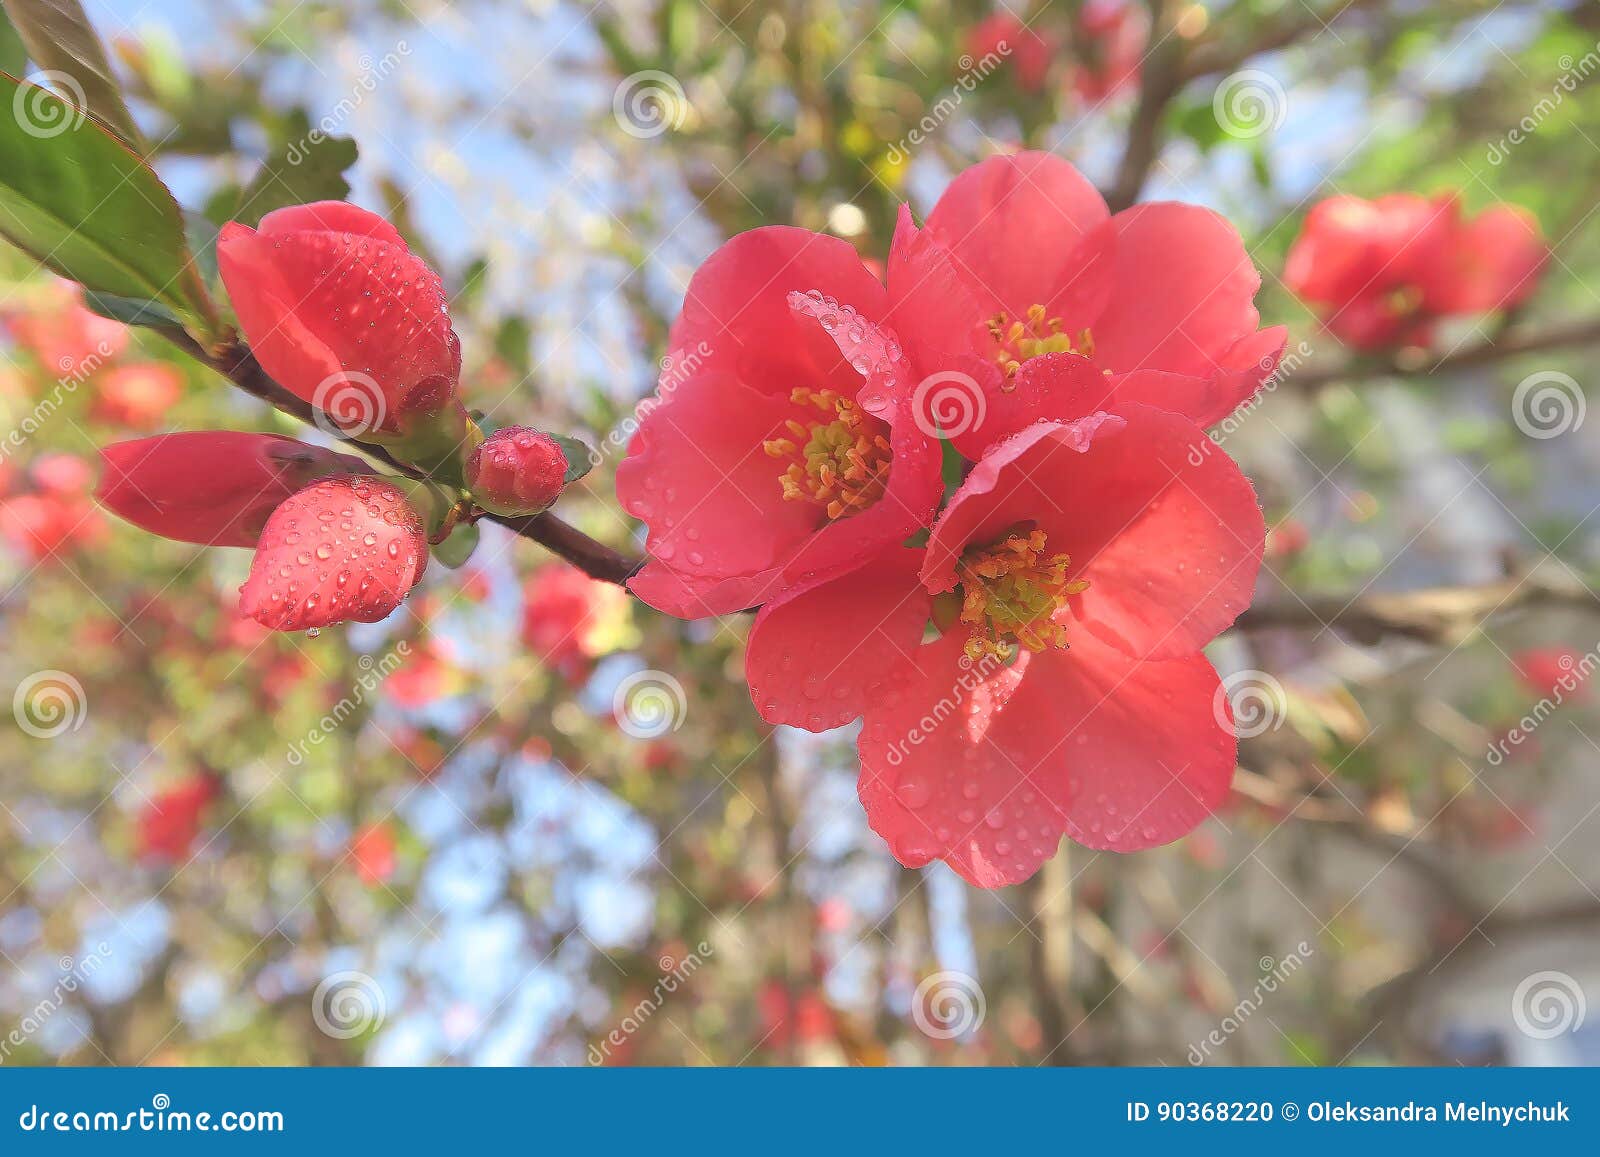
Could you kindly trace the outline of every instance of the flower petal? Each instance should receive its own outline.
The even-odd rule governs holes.
[[[922,551],[894,547],[857,570],[791,590],[763,606],[750,633],[746,655],[746,678],[758,711],[768,722],[821,731],[847,724],[868,709],[890,669],[919,648],[932,601],[918,580]]]
[[[861,767],[858,788],[871,828],[886,840],[897,860],[908,867],[920,867],[939,857],[977,887],[996,887],[1024,880],[1055,852],[1065,825],[1065,776],[1033,758],[1034,730],[1052,728],[1052,712],[1025,718],[1008,705],[1017,687],[1026,681],[1033,657],[1023,653],[1010,668],[993,660],[967,661],[958,635],[922,646],[891,673],[888,684],[868,709],[858,747]]]
[[[1009,708],[1012,721],[1049,720],[1050,746],[1045,751],[1036,736],[1032,742],[1034,781],[1065,784],[1066,835],[1087,847],[1126,852],[1167,844],[1189,833],[1226,799],[1235,769],[1237,747],[1226,697],[1216,672],[1202,653],[1160,661],[1136,659],[1091,638],[1075,638],[1068,650],[1036,654]],[[1001,737],[1014,753],[1031,747],[1020,738]]]
[[[1256,331],[1259,317],[1252,301],[1261,281],[1236,229],[1220,215],[1198,206],[1163,202],[1138,205],[1116,215],[1112,222],[1116,232],[1115,266],[1109,300],[1092,326],[1097,363],[1119,374],[1148,368],[1208,378],[1235,343]]]

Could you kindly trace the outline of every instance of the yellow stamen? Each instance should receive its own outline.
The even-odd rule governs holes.
[[[972,628],[964,650],[974,662],[988,655],[1005,658],[1016,645],[1033,652],[1067,647],[1066,631],[1054,618],[1070,597],[1088,588],[1086,580],[1068,580],[1066,574],[1070,559],[1064,552],[1046,556],[1046,534],[1022,523],[993,544],[967,548],[958,563],[961,601],[960,621]]]
[[[1084,329],[1073,335],[1065,332],[1061,317],[1047,317],[1044,305],[1034,304],[1027,309],[1026,320],[1011,320],[1006,312],[997,313],[984,324],[996,347],[993,357],[1008,379],[1013,378],[1025,360],[1048,353],[1067,352],[1092,358],[1094,351],[1093,335],[1089,329]]]
[[[816,390],[803,387],[791,391],[792,402],[819,410],[827,419],[806,424],[796,419],[787,419],[781,431],[762,445],[767,455],[790,462],[778,478],[786,501],[809,501],[823,508],[829,520],[837,520],[858,513],[878,500],[886,490],[892,453],[886,424],[864,413],[854,401],[828,389]],[[793,437],[781,436],[784,430]]]

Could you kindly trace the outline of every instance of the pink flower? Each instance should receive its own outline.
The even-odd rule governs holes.
[[[649,525],[647,565],[628,584],[646,603],[683,618],[728,613],[759,604],[793,583],[851,566],[925,525],[940,491],[938,447],[912,422],[897,341],[876,323],[886,311],[885,289],[842,240],[793,228],[768,226],[737,236],[717,251],[696,273],[670,340],[674,353],[616,477],[623,508]]]
[[[989,450],[952,497],[924,549],[892,548],[860,570],[786,593],[761,609],[747,648],[747,678],[762,717],[820,732],[863,714],[860,791],[871,824],[907,867],[942,858],[972,883],[991,887],[1025,880],[1054,852],[1063,833],[1088,846],[1128,852],[1169,842],[1189,832],[1226,797],[1234,768],[1235,740],[1218,677],[1200,650],[1248,604],[1262,555],[1264,528],[1253,490],[1226,455],[1190,456],[1199,429],[1180,415],[1134,404],[1065,421],[1037,422]],[[929,617],[943,630],[936,642],[922,643]]]
[[[970,60],[961,62],[964,71],[972,68],[991,56],[1008,60],[1012,64],[1017,89],[1028,94],[1042,90],[1051,63],[1059,48],[1054,41],[1043,36],[1010,11],[1001,9],[986,17],[967,31],[964,43],[965,51]]]
[[[12,338],[32,353],[48,372],[59,379],[82,380],[116,357],[127,344],[127,330],[122,324],[94,313],[83,305],[83,290],[72,283],[59,281],[52,285],[42,304],[28,311],[12,315],[6,321]]]
[[[175,367],[162,363],[138,363],[114,368],[101,375],[95,384],[99,396],[93,410],[97,419],[105,423],[135,428],[147,428],[158,425],[181,396],[184,376]]]
[[[1522,649],[1513,656],[1513,665],[1520,680],[1530,691],[1544,698],[1550,698],[1560,694],[1564,697],[1571,697],[1582,691],[1586,694],[1585,683],[1589,673],[1583,665],[1583,655],[1574,648],[1559,645]]]
[[[1100,406],[1139,403],[1179,412],[1201,426],[1214,424],[1255,393],[1275,369],[1287,337],[1283,326],[1261,330],[1253,299],[1261,281],[1235,229],[1223,217],[1198,206],[1164,202],[1142,204],[1112,216],[1096,189],[1068,163],[1049,154],[1030,152],[988,159],[958,175],[919,230],[903,208],[888,264],[889,325],[904,343],[920,380],[915,416],[923,427],[943,430],[967,458],[976,459],[995,440],[1039,418],[1077,417]]]
[[[412,433],[419,423],[439,426],[458,438],[454,425],[440,421],[443,416],[464,420],[456,394],[461,362],[460,344],[450,324],[444,283],[383,218],[344,202],[322,202],[279,209],[263,218],[257,230],[232,222],[223,228],[217,247],[222,278],[254,356],[276,381],[298,397],[319,407],[345,429],[372,440],[395,439]]]
[[[359,877],[363,883],[371,888],[391,878],[396,865],[396,843],[393,831],[388,824],[378,823],[363,827],[350,842],[350,854]]]
[[[198,832],[204,812],[219,793],[218,779],[210,773],[198,773],[153,797],[140,812],[136,826],[136,845],[139,858],[150,862],[173,863],[187,858]]]
[[[1073,70],[1071,76],[1073,87],[1082,101],[1098,103],[1137,85],[1149,35],[1148,15],[1142,6],[1122,0],[1089,0],[1080,11],[1077,23],[1077,38],[1088,61]]]
[[[627,596],[620,588],[588,577],[576,568],[563,564],[544,566],[529,579],[524,588],[524,607],[521,634],[523,644],[541,660],[574,683],[587,676],[590,661],[603,652],[603,633],[626,611]]]
[[[1290,251],[1285,270],[1285,285],[1307,302],[1322,307],[1326,327],[1347,344],[1363,349],[1430,344],[1437,319],[1510,309],[1532,293],[1549,252],[1533,216],[1519,207],[1500,203],[1468,220],[1454,194],[1431,197],[1401,192],[1369,201],[1350,196],[1332,196],[1313,207]]]

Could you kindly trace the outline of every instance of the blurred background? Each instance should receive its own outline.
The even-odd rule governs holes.
[[[463,570],[438,567],[387,622],[302,636],[267,634],[234,611],[249,553],[168,543],[110,519],[92,501],[99,445],[153,431],[231,427],[309,434],[152,337],[98,317],[12,249],[0,262],[0,695],[14,695],[0,734],[0,1064],[1255,1064],[1600,1062],[1600,859],[1600,715],[1588,679],[1600,660],[1600,422],[1583,422],[1600,330],[1600,7],[1575,0],[1156,0],[1146,3],[762,0],[89,1],[160,171],[185,205],[219,222],[243,201],[347,196],[388,216],[445,275],[465,353],[467,406],[587,438],[601,462],[561,503],[562,516],[619,549],[640,544],[611,487],[691,272],[725,237],[760,224],[791,223],[844,236],[881,261],[900,201],[925,214],[955,172],[997,151],[1039,147],[1073,160],[1119,205],[1156,198],[1202,202],[1235,221],[1263,274],[1263,318],[1291,327],[1286,367],[1259,405],[1220,431],[1259,488],[1271,531],[1256,615],[1212,647],[1245,732],[1234,798],[1185,841],[1131,857],[1064,848],[1028,885],[984,893],[939,866],[907,872],[868,829],[855,793],[854,735],[774,731],[755,717],[741,679],[746,617],[687,624],[659,616],[494,526]],[[1469,210],[1508,201],[1534,213],[1554,253],[1535,294],[1509,314],[1449,323],[1428,350],[1380,357],[1342,347],[1282,285],[1285,255],[1309,208],[1326,195],[1458,191]],[[8,27],[0,68],[31,71]]]

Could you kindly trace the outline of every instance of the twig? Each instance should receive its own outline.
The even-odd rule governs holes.
[[[587,536],[550,512],[524,517],[484,516],[522,536],[542,545],[593,578],[622,586],[642,565],[642,561],[624,555]],[[314,424],[315,410],[311,404],[287,391],[267,374],[249,351],[237,342],[226,343],[218,355],[208,354],[182,331],[165,329],[159,331],[181,349],[229,379],[236,387],[309,425]],[[335,434],[364,454],[411,478],[423,478],[423,472],[393,457],[385,449]]]
[[[1600,611],[1600,594],[1571,576],[1556,579],[1527,576],[1479,586],[1432,588],[1400,593],[1376,593],[1348,599],[1336,596],[1305,600],[1259,603],[1244,612],[1233,627],[1244,632],[1271,629],[1335,629],[1364,644],[1374,644],[1391,635],[1432,643],[1455,643],[1467,637],[1489,617],[1540,607],[1563,607]]]

